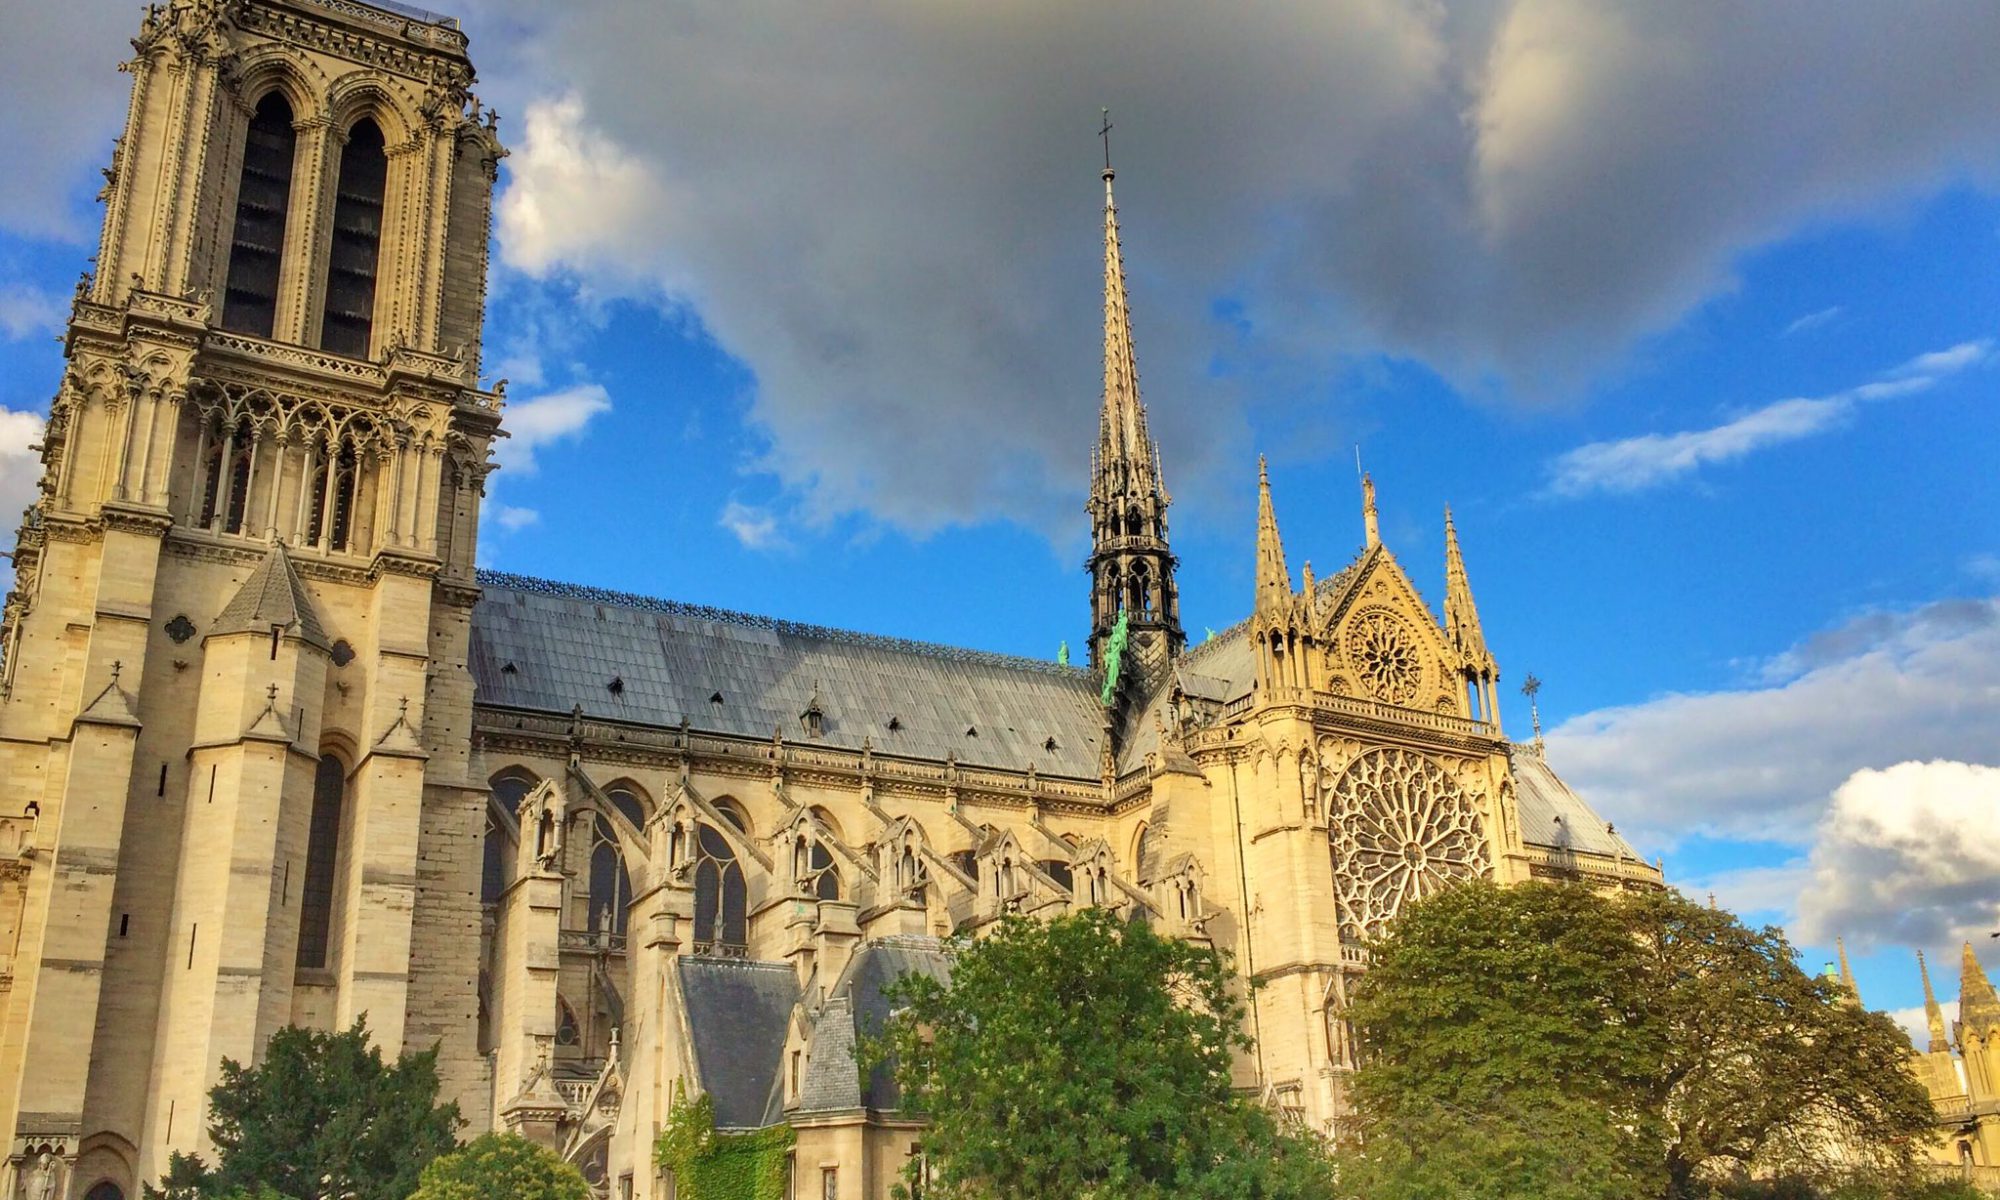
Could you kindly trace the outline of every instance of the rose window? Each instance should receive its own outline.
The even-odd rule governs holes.
[[[1405,624],[1389,612],[1376,611],[1363,614],[1352,623],[1347,634],[1348,654],[1367,689],[1381,700],[1400,705],[1408,704],[1416,697],[1422,680],[1421,661],[1416,641]]]
[[[1421,755],[1398,748],[1367,752],[1348,767],[1328,788],[1334,879],[1343,939],[1364,942],[1376,939],[1407,902],[1437,893],[1450,885],[1487,874],[1489,866],[1486,837],[1470,798],[1437,763]]]

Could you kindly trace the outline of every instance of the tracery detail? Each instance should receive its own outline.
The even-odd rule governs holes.
[[[1376,610],[1358,615],[1349,626],[1346,639],[1348,654],[1366,687],[1379,699],[1399,705],[1407,704],[1417,696],[1422,679],[1421,661],[1416,641],[1403,621],[1386,611]]]
[[[1364,942],[1376,939],[1407,902],[1434,894],[1450,885],[1489,873],[1486,836],[1469,796],[1434,760],[1403,749],[1379,749],[1360,756],[1331,784],[1329,801],[1333,872],[1343,939]]]

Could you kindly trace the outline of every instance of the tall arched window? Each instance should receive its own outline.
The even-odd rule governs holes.
[[[632,888],[613,826],[601,815],[593,814],[593,836],[589,870],[588,928],[593,931],[603,930],[620,936],[626,932]]]
[[[518,814],[520,804],[534,785],[533,778],[508,773],[492,780],[485,840],[481,898],[483,904],[496,905],[510,882],[515,852],[515,842],[509,831],[509,823],[501,818],[502,811],[511,816]]]
[[[747,948],[747,889],[744,875],[733,848],[726,837],[708,824],[697,825],[696,842],[694,938],[697,952],[714,949],[739,952]],[[730,809],[722,808],[723,815],[741,828],[740,818]]]
[[[272,337],[296,145],[292,108],[281,94],[273,91],[258,103],[246,138],[221,319],[222,327],[264,338]]]
[[[254,435],[248,418],[236,422],[233,428],[220,432],[208,450],[208,459],[204,466],[204,499],[201,514],[201,525],[213,528],[220,517],[220,531],[234,533],[242,531],[250,485]]]
[[[337,449],[319,456],[313,473],[311,499],[312,507],[308,531],[309,541],[325,544],[331,550],[344,551],[348,545],[357,470],[357,456],[352,443],[342,441]]]
[[[387,168],[383,134],[373,119],[363,119],[350,129],[342,151],[337,183],[324,312],[321,330],[321,347],[330,352],[362,358],[369,355],[383,216]]]
[[[317,767],[309,826],[304,881],[301,896],[301,920],[296,963],[297,967],[318,969],[326,967],[344,792],[344,766],[335,756],[322,756]]]

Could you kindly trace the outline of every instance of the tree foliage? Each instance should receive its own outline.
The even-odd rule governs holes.
[[[436,1049],[403,1056],[390,1065],[369,1042],[364,1020],[347,1031],[329,1034],[287,1026],[271,1036],[262,1065],[248,1068],[225,1058],[220,1083],[210,1092],[210,1133],[219,1157],[213,1169],[195,1157],[176,1155],[161,1189],[148,1189],[148,1195],[183,1200],[219,1198],[265,1189],[295,1200],[352,1195],[355,1200],[405,1200],[417,1186],[421,1171],[435,1158],[453,1148],[460,1120],[456,1104],[437,1105]]]
[[[1232,1057],[1249,1045],[1243,1031],[1244,1007],[1224,956],[1093,909],[1046,923],[1010,918],[979,940],[956,944],[948,983],[914,973],[893,986],[890,998],[902,1007],[868,1052],[892,1060],[905,1107],[931,1117],[920,1142],[931,1171],[925,1195],[990,1200],[1040,1200],[1052,1196],[1139,1200],[1166,1196],[1232,1198],[1331,1195],[1330,1166],[1315,1141],[1282,1131],[1262,1108],[1233,1094]]]
[[[1663,892],[1610,898],[1582,888],[1536,883],[1506,888],[1480,882],[1412,905],[1374,949],[1369,973],[1355,989],[1349,1014],[1365,1059],[1355,1085],[1357,1143],[1349,1181],[1372,1200],[1442,1195],[1478,1198],[1534,1195],[1579,1200],[1702,1195],[1715,1180],[1756,1170],[1830,1179],[1861,1167],[1907,1176],[1912,1143],[1934,1120],[1929,1100],[1904,1066],[1910,1043],[1892,1021],[1849,1002],[1836,984],[1807,975],[1779,930],[1746,928],[1732,916]]]
[[[591,1200],[588,1183],[579,1170],[549,1150],[515,1134],[486,1133],[457,1150],[438,1157],[422,1170],[420,1183],[410,1200]]]

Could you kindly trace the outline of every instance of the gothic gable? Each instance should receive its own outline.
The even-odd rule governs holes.
[[[1432,613],[1392,554],[1379,544],[1371,548],[1317,599],[1313,616],[1329,691],[1414,709],[1464,716],[1464,689],[1456,671],[1454,655]]]

